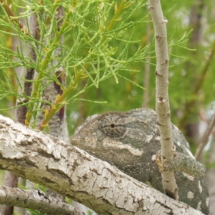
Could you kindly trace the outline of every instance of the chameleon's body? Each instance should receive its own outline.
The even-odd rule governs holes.
[[[163,192],[161,174],[159,171],[156,161],[156,154],[160,149],[160,137],[157,124],[156,123],[156,114],[153,110],[141,108],[129,111],[124,113],[120,112],[111,112],[100,115],[95,115],[88,118],[84,124],[77,129],[72,139],[72,144],[77,146],[85,150],[91,154],[118,167],[123,172],[138,180],[148,184],[153,187]],[[207,188],[203,179],[191,176],[185,173],[177,172],[175,174],[179,192],[179,200],[185,202],[195,208],[202,211],[203,213],[208,214],[208,207],[209,201]],[[176,151],[187,155],[192,158],[192,162],[196,163],[197,162],[189,150],[189,145],[179,130],[173,125],[173,138]]]

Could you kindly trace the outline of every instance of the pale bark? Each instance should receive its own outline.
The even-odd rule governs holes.
[[[104,214],[126,215],[129,214],[185,214],[193,214],[198,215],[202,213],[181,202],[176,201],[154,189],[128,176],[121,172],[115,167],[90,155],[84,151],[70,145],[58,139],[37,131],[32,130],[7,118],[0,116],[0,165],[2,169],[7,169],[22,177],[50,188],[64,195],[83,203],[97,212]]]
[[[6,186],[12,188],[17,187],[18,185],[18,177],[17,175],[12,173],[12,172],[7,171],[5,172],[4,181],[4,186]],[[12,215],[14,211],[14,207],[9,205],[1,205],[0,212],[0,214],[5,215]]]
[[[38,210],[45,213],[53,215],[83,215],[82,213],[77,211],[74,207],[69,204],[64,202],[57,198],[55,198],[48,196],[44,193],[42,191],[36,190],[23,190],[19,188],[0,187],[0,202],[4,204],[17,206],[25,208],[29,208]]]
[[[174,148],[172,136],[172,125],[170,119],[170,111],[168,95],[168,83],[169,85],[168,76],[168,70],[169,60],[168,51],[167,36],[166,27],[167,21],[163,15],[161,7],[160,0],[149,0],[148,8],[150,11],[154,26],[155,36],[156,63],[156,107],[157,117],[161,139],[161,163],[167,162],[166,163],[170,162],[174,160]],[[165,193],[175,199],[178,199],[178,190],[174,174],[174,171],[167,171],[162,173],[162,182]]]

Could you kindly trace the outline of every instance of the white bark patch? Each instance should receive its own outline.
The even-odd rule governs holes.
[[[209,198],[210,197],[206,198],[206,204],[209,208]]]
[[[198,181],[198,185],[199,191],[201,194],[203,189],[200,181]]]
[[[193,199],[194,197],[194,193],[190,191],[187,193],[187,198],[189,199]]]
[[[181,146],[181,144],[178,140],[177,142],[177,145],[180,146]]]
[[[197,208],[195,209],[200,210],[201,210],[201,206],[202,202],[200,202],[202,201],[198,202]]]
[[[152,154],[151,160],[154,161],[156,160],[156,154],[154,154],[153,156]]]
[[[161,137],[160,136],[157,136],[156,135],[155,140],[160,141],[161,139]]]
[[[181,173],[191,181],[194,181],[194,177],[189,175],[185,173]]]
[[[175,128],[178,132],[179,129],[174,125],[173,124],[174,130]]]
[[[145,141],[147,142],[145,143],[149,143],[152,139],[153,137],[153,135],[147,135]]]
[[[195,159],[195,158],[191,152],[186,148],[185,148],[187,152],[190,156],[191,157]]]

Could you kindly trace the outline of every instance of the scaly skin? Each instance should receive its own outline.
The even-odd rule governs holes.
[[[105,161],[116,166],[122,171],[130,176],[151,186],[162,192],[163,192],[161,174],[159,171],[156,161],[156,154],[160,149],[160,137],[157,124],[156,123],[156,114],[153,110],[141,108],[122,113],[124,112],[110,112],[103,114],[90,117],[76,130],[74,135],[71,140],[72,144]],[[208,215],[208,203],[209,205],[208,191],[203,178],[197,177],[195,173],[189,175],[186,173],[192,173],[192,169],[199,169],[203,171],[202,165],[196,161],[189,149],[189,145],[179,130],[173,125],[173,138],[177,153],[181,154],[180,158],[185,157],[189,164],[185,169],[180,168],[180,172],[176,172],[175,175],[179,191],[179,200],[184,202]]]

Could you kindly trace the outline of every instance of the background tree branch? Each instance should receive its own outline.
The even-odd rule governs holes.
[[[65,202],[61,201],[61,199],[46,195],[46,194],[39,190],[24,190],[19,188],[1,187],[0,190],[0,203],[3,204],[16,206],[26,208],[35,209],[42,212],[52,215],[82,215],[84,214],[78,211],[71,205]]]
[[[211,118],[210,122],[207,128],[202,136],[198,145],[198,147],[196,151],[195,156],[196,160],[200,160],[200,157],[202,152],[204,148],[208,142],[209,137],[213,128],[214,128],[215,122],[215,113]]]

